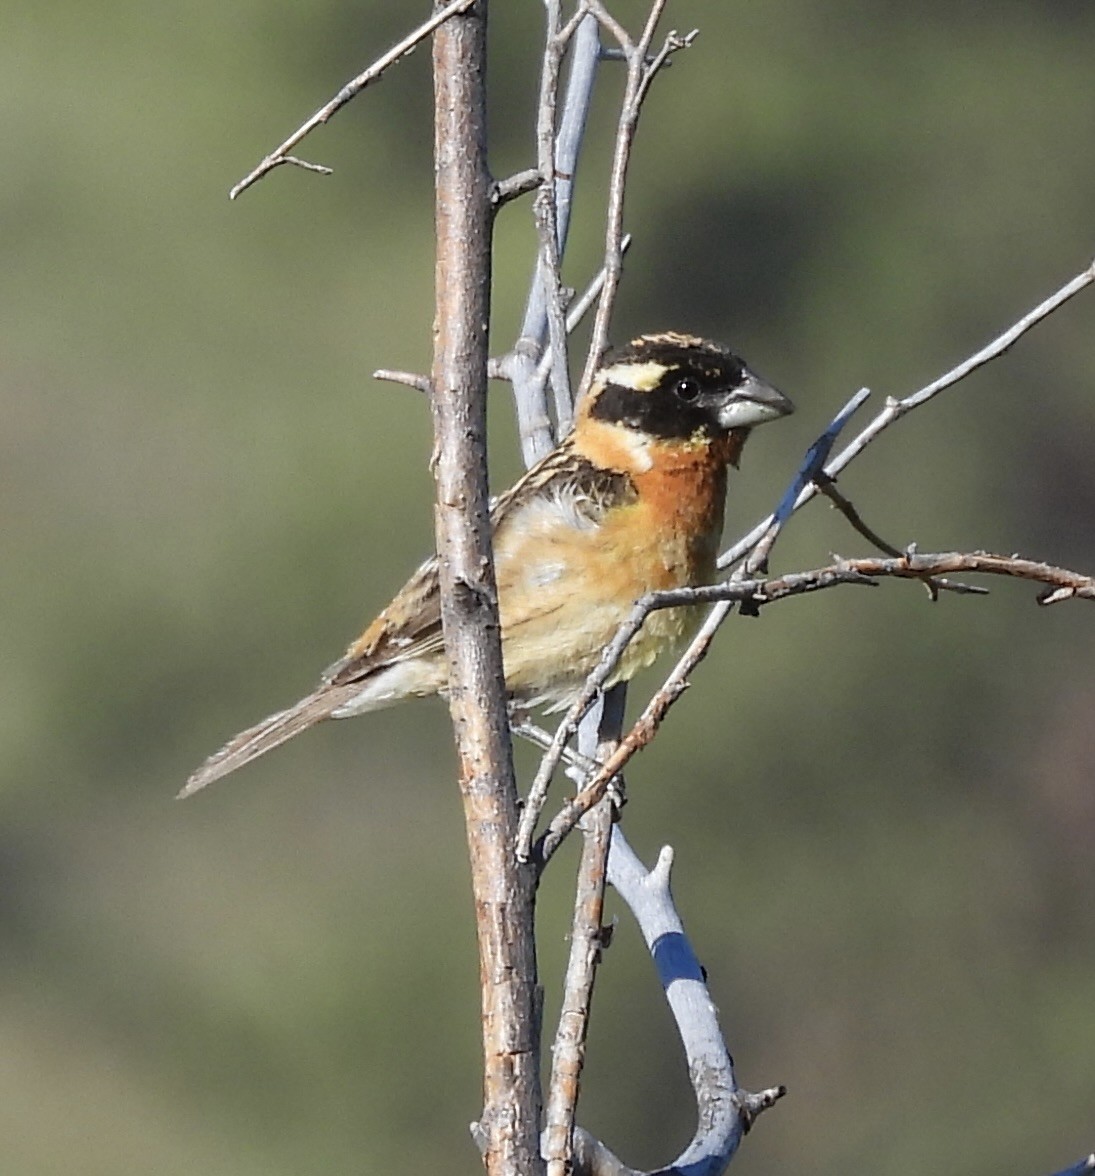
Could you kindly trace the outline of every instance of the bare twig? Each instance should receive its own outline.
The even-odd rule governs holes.
[[[537,119],[537,165],[542,179],[534,204],[534,213],[540,247],[534,280],[542,283],[542,303],[545,311],[552,358],[550,371],[557,435],[568,431],[573,407],[567,361],[565,314],[566,310],[561,278],[561,257],[569,224],[570,192],[573,185],[573,172],[561,166],[557,142],[556,107],[562,62],[570,39],[562,30],[562,8],[560,0],[544,0],[548,23],[542,69]],[[577,140],[579,147],[585,121],[584,116]],[[567,27],[571,36],[577,27],[572,21]],[[595,29],[595,22],[588,18],[587,25]],[[572,165],[576,164],[578,153],[575,149]],[[588,75],[592,81],[592,66]]]
[[[853,528],[870,543],[885,554],[897,557],[902,554],[901,550],[888,543],[868,526],[852,503],[838,490],[834,481],[822,472],[816,478],[817,488],[845,518]]]
[[[984,552],[964,553],[921,554],[912,547],[898,558],[878,559],[863,558],[841,561],[832,567],[841,571],[850,571],[870,579],[886,577],[917,579],[950,573],[987,574],[1017,578],[1048,585],[1048,590],[1037,597],[1037,604],[1044,605],[1056,603],[1066,599],[1095,599],[1095,578],[1042,562],[1025,559],[1015,555],[1003,556]],[[818,576],[824,576],[828,569],[823,569]]]
[[[270,165],[271,168],[282,165],[292,165],[304,170],[323,175],[333,175],[333,169],[327,166],[304,160],[298,157],[290,155],[285,155],[272,161]],[[234,199],[238,192],[233,188],[230,192],[230,199]]]
[[[845,518],[854,529],[876,548],[892,557],[902,557],[902,550],[888,543],[868,526],[852,502],[838,490],[834,482],[822,472],[815,479],[819,490]],[[983,595],[988,594],[988,589],[943,578],[925,577],[924,583],[930,597],[934,602],[941,591],[949,591],[959,594],[970,594]]]
[[[1095,600],[1095,578],[1041,562],[980,552],[920,554],[911,549],[899,558],[842,559],[826,567],[766,580],[745,580],[699,588],[674,590],[652,594],[639,601],[627,623],[617,633],[618,640],[635,633],[651,610],[691,604],[718,602],[705,619],[688,649],[615,750],[603,763],[597,774],[559,811],[540,840],[538,857],[543,866],[584,813],[601,799],[614,777],[622,771],[629,759],[651,741],[670,708],[685,691],[691,674],[705,656],[716,632],[735,601],[746,601],[755,610],[775,601],[844,584],[874,585],[879,578],[890,577],[919,580],[954,573],[1002,575],[1046,584],[1048,589],[1037,598],[1038,604],[1047,605],[1074,598]],[[616,638],[609,648],[616,649]]]
[[[597,300],[602,289],[606,278],[606,269],[603,265],[581,295],[573,301],[568,309],[566,321],[566,328],[568,336],[574,331]],[[544,353],[536,372],[535,378],[541,385],[545,382],[550,371],[553,355],[550,343]],[[626,234],[621,243],[621,251],[625,254],[632,244],[631,234]]]
[[[603,266],[589,283],[583,293],[572,302],[567,311],[566,328],[568,336],[577,328],[597,299],[604,283],[606,272]],[[488,367],[489,374],[492,379],[511,380],[514,367],[514,352],[506,356],[491,360]],[[552,350],[550,344],[544,350],[534,375],[535,386],[542,390],[550,373],[552,361]],[[624,254],[631,247],[632,235],[626,234],[622,243]]]
[[[497,182],[492,192],[492,202],[497,207],[509,202],[537,189],[541,182],[541,174],[537,168],[529,168]]]
[[[566,365],[566,349],[551,345],[548,366],[544,365],[545,343],[551,329],[553,342],[563,323],[564,303],[559,271],[566,244],[577,165],[588,116],[599,53],[598,23],[590,17],[559,26],[557,4],[549,6],[549,34],[538,109],[538,157],[542,199],[537,216],[540,250],[518,339],[511,352],[497,362],[497,374],[512,381],[524,460],[528,466],[551,449],[556,442],[545,391],[547,377],[551,373],[560,432],[568,425],[572,409]],[[558,133],[554,132],[561,55],[570,44],[571,63]],[[552,206],[545,219],[543,204]]]
[[[511,733],[523,739],[542,750],[546,750],[551,747],[553,738],[552,734],[532,722],[525,715],[511,717]],[[597,770],[600,762],[569,747],[563,751],[562,762],[586,775]]]
[[[603,944],[603,901],[613,817],[611,800],[606,797],[582,821],[583,847],[579,865],[570,950],[559,1022],[552,1052],[552,1072],[546,1109],[543,1149],[549,1176],[565,1176],[571,1170],[574,1118],[578,1097],[596,970]],[[619,704],[594,717],[592,736],[599,759],[605,757],[614,746],[622,720],[622,696]],[[600,737],[607,729],[609,738]]]
[[[1056,1176],[1086,1176],[1091,1173],[1095,1173],[1095,1152],[1076,1164],[1056,1174]]]
[[[647,871],[627,843],[619,826],[614,826],[608,862],[608,879],[634,914],[653,959],[684,1048],[697,1106],[697,1125],[691,1142],[664,1172],[721,1172],[729,1164],[745,1132],[759,1113],[772,1105],[787,1092],[780,1086],[755,1095],[740,1090],[703,971],[690,944],[672,898],[670,883],[673,852],[664,846],[653,870]]]
[[[301,160],[288,154],[299,143],[316,127],[327,122],[340,109],[380,76],[394,63],[413,52],[415,48],[454,15],[467,11],[476,0],[452,0],[379,58],[363,72],[349,82],[326,104],[317,111],[252,171],[231,189],[229,195],[233,200],[273,169],[284,164],[290,164],[323,174],[331,174],[331,168]]]
[[[392,369],[377,369],[372,374],[375,380],[396,383],[410,387],[429,396],[432,386],[429,377],[421,374]]]
[[[824,473],[833,479],[890,425],[913,409],[921,406],[974,371],[1002,355],[1027,332],[1095,281],[1095,261],[979,351],[922,389],[900,400],[889,398],[884,408],[838,456],[825,466]],[[749,552],[771,524],[773,515],[758,524],[720,557],[719,568],[726,568],[734,565]],[[817,486],[811,482],[800,491],[789,512],[797,511],[818,493]]]
[[[641,107],[654,77],[672,53],[689,46],[697,34],[695,30],[683,38],[672,32],[666,38],[661,50],[651,58],[650,47],[667,0],[654,0],[641,36],[635,42],[598,0],[587,0],[587,8],[617,42],[627,64],[627,79],[618,123],[611,173],[605,237],[605,279],[598,303],[589,350],[579,387],[580,396],[588,388],[607,344],[609,327],[622,271],[622,247],[625,190],[628,170]]]

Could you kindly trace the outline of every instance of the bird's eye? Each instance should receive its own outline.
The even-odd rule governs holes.
[[[698,381],[691,377],[680,377],[674,383],[673,390],[678,399],[686,403],[692,403],[699,397],[701,389]]]

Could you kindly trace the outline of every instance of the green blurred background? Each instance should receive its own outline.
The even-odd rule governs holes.
[[[189,770],[231,732],[300,695],[431,545],[430,419],[421,397],[369,379],[374,367],[428,367],[432,270],[428,53],[422,50],[310,140],[302,153],[337,168],[328,179],[282,169],[233,205],[227,187],[416,19],[425,4],[14,3],[0,41],[0,370],[3,536],[0,876],[0,1170],[17,1176],[478,1171],[465,1126],[479,1110],[476,963],[461,819],[444,707],[429,703],[326,728],[183,806],[171,799]],[[786,1082],[792,1095],[747,1141],[735,1172],[1046,1174],[1095,1148],[1094,617],[1082,603],[1038,611],[1030,586],[996,583],[990,599],[946,597],[933,607],[917,587],[893,583],[794,601],[729,627],[660,738],[630,771],[629,837],[648,861],[666,840],[677,848],[676,890],[747,1086]],[[671,325],[728,339],[798,402],[798,416],[755,437],[733,486],[730,526],[736,534],[775,502],[805,446],[855,387],[903,395],[947,369],[1085,265],[1095,241],[1095,7],[1087,0],[981,4],[675,0],[667,23],[702,35],[653,89],[634,163],[627,226],[636,234],[614,336]],[[1088,292],[993,365],[886,435],[841,481],[871,523],[896,543],[1012,551],[1095,570],[1095,295]],[[627,913],[599,983],[581,1120],[636,1165],[668,1162],[691,1133],[694,1115],[673,1028]],[[493,153],[498,175],[529,165],[539,4],[494,4]],[[579,286],[595,267],[609,123],[621,78],[610,67],[601,79],[567,274]],[[504,213],[497,250],[496,351],[512,340],[530,264],[529,208]],[[776,554],[784,570],[867,549],[820,503],[797,518]],[[543,968],[551,1014],[564,955],[572,855],[551,871],[541,908]],[[493,389],[495,485],[518,471],[506,389]],[[630,0],[613,6],[634,27],[645,7]]]

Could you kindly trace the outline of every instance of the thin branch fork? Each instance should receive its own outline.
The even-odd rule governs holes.
[[[627,79],[618,124],[611,171],[604,251],[606,276],[597,306],[589,350],[579,386],[579,396],[588,389],[607,344],[609,327],[622,274],[622,249],[625,187],[640,111],[654,77],[672,54],[690,45],[697,34],[695,30],[683,38],[671,32],[658,53],[651,59],[650,48],[667,0],[654,0],[640,38],[636,42],[598,0],[585,0],[587,9],[617,42],[627,64]]]
[[[835,509],[841,513],[853,528],[879,550],[892,557],[899,558],[906,554],[882,538],[868,526],[852,502],[837,489],[835,482],[822,472],[814,478],[820,493],[829,499]],[[988,595],[987,588],[947,579],[925,576],[923,582],[930,598],[934,601],[938,599],[940,592],[948,591],[960,594]],[[744,567],[748,567],[754,562],[752,557]]]
[[[976,370],[1003,355],[1026,333],[1056,311],[1095,281],[1095,260],[980,350],[926,386],[902,399],[888,398],[882,411],[830,462],[825,465],[824,474],[832,481],[885,429],[912,410],[920,407]],[[719,557],[719,567],[724,569],[735,565],[748,554],[773,522],[774,516],[769,515]],[[811,482],[804,486],[789,509],[788,514],[798,511],[819,492],[818,484]]]
[[[953,573],[1002,575],[1041,583],[1048,587],[1036,600],[1044,606],[1071,598],[1095,600],[1095,577],[1036,561],[981,552],[920,554],[913,548],[898,558],[841,559],[826,567],[765,580],[749,580],[650,594],[639,602],[609,648],[621,650],[637,632],[646,616],[656,609],[717,602],[682,659],[600,770],[558,813],[539,842],[537,857],[542,868],[582,816],[599,800],[630,759],[652,740],[669,709],[687,688],[689,676],[706,655],[715,634],[734,602],[746,602],[756,609],[782,599],[846,584],[873,586],[884,577],[921,580]]]
[[[912,548],[899,557],[883,559],[864,558],[840,561],[834,568],[871,580],[887,577],[918,579],[949,573],[988,574],[1018,578],[1047,585],[1047,589],[1037,597],[1037,604],[1044,606],[1070,599],[1095,599],[1095,578],[1066,569],[1016,556],[1002,556],[984,552],[935,554],[920,554]]]
[[[590,104],[595,73],[602,56],[598,24],[587,5],[579,3],[568,23],[562,24],[559,0],[545,0],[548,28],[538,116],[538,165],[542,184],[533,208],[541,247],[523,326],[510,366],[526,456],[534,449],[523,422],[547,417],[545,385],[551,380],[557,429],[562,433],[570,427],[574,402],[566,356],[566,339],[596,298],[603,296],[614,268],[618,277],[626,241],[619,216],[601,274],[577,304],[566,310],[570,295],[561,282],[561,259],[566,243],[576,168]],[[542,1148],[551,1176],[572,1172],[576,1160],[574,1123],[594,981],[601,948],[601,916],[608,849],[612,831],[613,809],[607,800],[590,814],[585,826],[563,1007],[555,1042]],[[619,685],[587,717],[579,737],[579,749],[605,759],[615,746],[622,726],[626,688]],[[572,38],[570,71],[562,116],[556,133],[555,109],[562,56]],[[646,44],[652,35],[665,0],[655,0],[647,23]],[[605,343],[593,332],[586,366],[597,361]],[[614,173],[613,184],[622,185],[623,176]],[[658,69],[652,65],[646,84]]]
[[[613,829],[608,861],[608,879],[635,917],[656,968],[688,1061],[690,1079],[696,1099],[697,1123],[691,1142],[669,1166],[644,1174],[621,1161],[611,1150],[580,1128],[574,1132],[574,1176],[681,1176],[685,1173],[721,1173],[731,1161],[742,1138],[760,1113],[770,1108],[787,1093],[782,1085],[753,1094],[739,1088],[705,973],[693,951],[671,893],[670,881],[673,853],[669,846],[663,848],[653,869],[648,871],[628,844],[618,824]]]
[[[573,401],[566,361],[566,337],[578,321],[566,312],[566,296],[561,283],[561,259],[566,246],[575,180],[600,53],[597,22],[581,9],[563,26],[557,0],[547,4],[547,34],[537,113],[537,166],[534,170],[538,191],[534,211],[539,250],[518,338],[510,352],[493,365],[493,373],[512,382],[523,456],[528,466],[551,449],[557,439],[548,408],[545,383],[551,377],[558,431],[565,431],[572,417]],[[558,94],[562,57],[569,46],[571,60],[561,117],[557,119]]]
[[[1095,281],[1095,261],[974,355],[921,390],[900,401],[890,398],[884,410],[814,479],[807,480],[797,495],[755,526],[719,558],[719,568],[731,568],[749,557],[743,573],[747,579],[766,566],[767,557],[784,521],[819,492],[819,484],[830,483],[889,424],[1008,350],[1020,337]],[[624,649],[645,618],[644,603],[639,601],[628,621],[606,649],[578,699],[565,714],[533,780],[522,814],[516,850],[522,861],[530,855],[535,828],[553,775],[563,750],[576,731],[578,722],[610,675]],[[709,646],[708,623],[716,630],[730,613],[734,601],[748,598],[723,596],[683,657],[678,668],[698,664]],[[849,401],[821,441],[825,443],[823,462],[837,431],[869,395],[864,388]],[[667,696],[674,700],[682,691],[670,688]],[[861,529],[872,543],[879,539],[872,533]],[[971,591],[967,586],[953,586],[952,591]],[[611,269],[606,265],[606,287],[611,278]],[[930,577],[919,575],[933,591]],[[1049,594],[1044,603],[1052,603],[1057,598]],[[550,830],[544,845],[552,845]],[[744,578],[739,570],[734,579]],[[728,591],[725,585],[715,590]]]
[[[345,85],[331,100],[318,110],[251,172],[231,188],[229,198],[233,200],[269,172],[287,163],[320,174],[332,174],[332,169],[323,165],[307,162],[289,154],[312,130],[328,121],[333,115],[385,72],[393,64],[412,53],[417,46],[454,15],[466,12],[476,0],[452,0],[385,53],[364,71]]]
[[[598,298],[605,282],[607,271],[603,265],[589,282],[583,292],[574,299],[567,310],[566,329],[568,336],[576,330]],[[508,380],[517,385],[519,377],[515,375],[515,364],[518,360],[518,347],[507,354],[490,360],[488,370],[491,379]],[[542,354],[531,381],[542,389],[550,372],[552,361],[552,350],[549,342]],[[633,241],[631,234],[625,234],[621,244],[622,251],[625,255]],[[390,378],[392,374],[385,370],[374,373],[374,377],[379,379]],[[551,427],[544,407],[544,418],[549,428]],[[530,358],[536,349],[528,348]],[[405,375],[408,373],[395,373],[395,375]]]

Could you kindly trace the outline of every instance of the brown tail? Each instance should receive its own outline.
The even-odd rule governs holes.
[[[327,718],[340,706],[360,691],[360,686],[338,687],[325,684],[290,708],[269,716],[254,726],[238,734],[194,772],[178,795],[179,799],[189,797],[210,783],[236,770]]]

